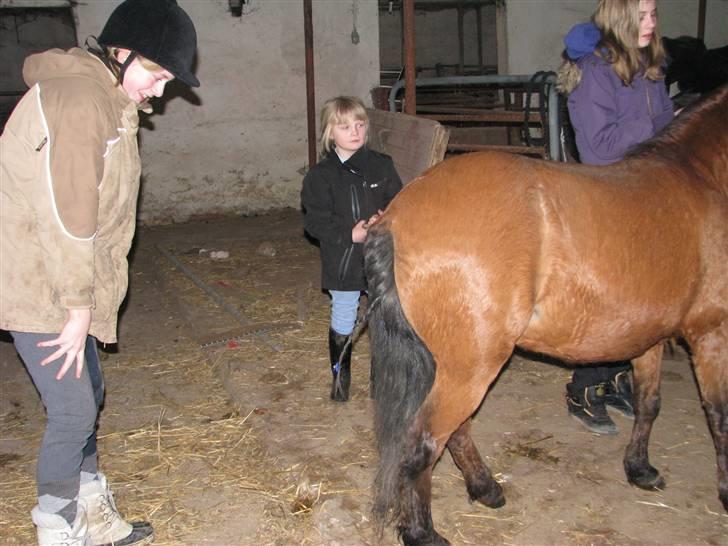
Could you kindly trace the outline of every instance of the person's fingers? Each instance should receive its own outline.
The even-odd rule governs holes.
[[[54,361],[59,358],[66,352],[63,347],[60,347],[60,348],[40,362],[40,366],[44,366]]]
[[[63,365],[59,371],[56,376],[56,380],[61,380],[71,366],[74,361],[73,355],[67,354]]]
[[[61,339],[60,336],[54,339],[40,342],[37,343],[37,347],[46,347],[53,346],[57,345],[61,343]]]
[[[80,379],[82,371],[85,360],[85,351],[81,351],[77,354],[76,359],[76,379]]]

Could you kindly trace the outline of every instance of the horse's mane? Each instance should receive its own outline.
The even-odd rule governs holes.
[[[725,149],[726,143],[721,143],[728,135],[725,124],[728,117],[728,83],[716,90],[697,102],[690,105],[673,121],[662,131],[653,138],[636,146],[625,155],[625,159],[632,158],[655,158],[677,163],[692,163],[691,156],[705,146],[721,146]]]

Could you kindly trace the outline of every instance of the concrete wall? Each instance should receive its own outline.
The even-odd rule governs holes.
[[[436,63],[449,64],[459,63],[458,16],[456,8],[437,11],[415,10],[416,60],[418,67],[433,67]],[[401,29],[401,10],[397,9],[390,13],[380,13],[380,63],[383,68],[400,68],[402,64]],[[481,19],[483,38],[483,64],[496,66],[495,5],[481,7]],[[466,65],[478,65],[477,41],[477,12],[473,9],[467,9],[463,17],[464,59]]]
[[[563,48],[562,38],[575,23],[587,21],[597,6],[596,0],[506,0],[508,72],[514,74],[530,74],[540,70],[554,70],[560,63],[560,55]],[[696,36],[698,23],[698,0],[658,0],[660,33],[664,36],[673,37],[684,35]],[[707,0],[705,40],[707,48],[714,48],[728,44],[728,0]]]
[[[152,116],[140,133],[143,168],[143,188],[139,211],[141,223],[183,221],[192,217],[225,213],[247,214],[278,207],[298,207],[301,180],[307,163],[305,65],[302,0],[248,0],[243,17],[235,18],[228,12],[228,0],[177,0],[196,24],[199,42],[198,77],[203,85],[194,91],[168,88],[162,114]],[[376,1],[370,0],[313,0],[313,14],[317,111],[325,100],[337,94],[358,95],[370,103],[369,91],[379,83],[379,39]],[[82,43],[89,34],[97,34],[118,0],[98,0],[76,4],[77,34]],[[351,35],[355,24],[360,42],[353,45]]]

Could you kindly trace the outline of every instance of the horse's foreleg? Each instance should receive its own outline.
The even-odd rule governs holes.
[[[693,354],[693,363],[701,394],[703,407],[705,411],[713,439],[716,451],[719,497],[725,510],[728,511],[728,322],[723,322],[722,327],[700,337],[697,341],[689,340]]]
[[[491,508],[499,508],[505,504],[505,500],[501,486],[494,480],[488,468],[484,463],[471,437],[471,421],[469,417],[451,436],[447,444],[454,461],[463,474],[468,492],[471,500],[479,502]]]
[[[649,464],[648,446],[651,429],[660,409],[660,372],[663,349],[663,343],[658,343],[641,356],[633,360],[634,380],[633,390],[635,418],[631,438],[624,457],[624,466],[628,480],[632,484],[644,489],[662,489],[665,485],[664,480],[656,469]]]

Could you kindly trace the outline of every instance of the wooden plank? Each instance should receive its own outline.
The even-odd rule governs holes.
[[[449,137],[449,130],[436,121],[421,118],[400,113],[369,109],[368,113],[370,121],[369,140],[369,148],[390,155],[404,184],[415,178],[425,170],[443,159],[446,151]]]
[[[10,9],[11,8],[19,9],[24,8],[42,8],[47,9],[66,8],[70,8],[71,4],[70,0],[0,0],[0,9],[6,8]]]

